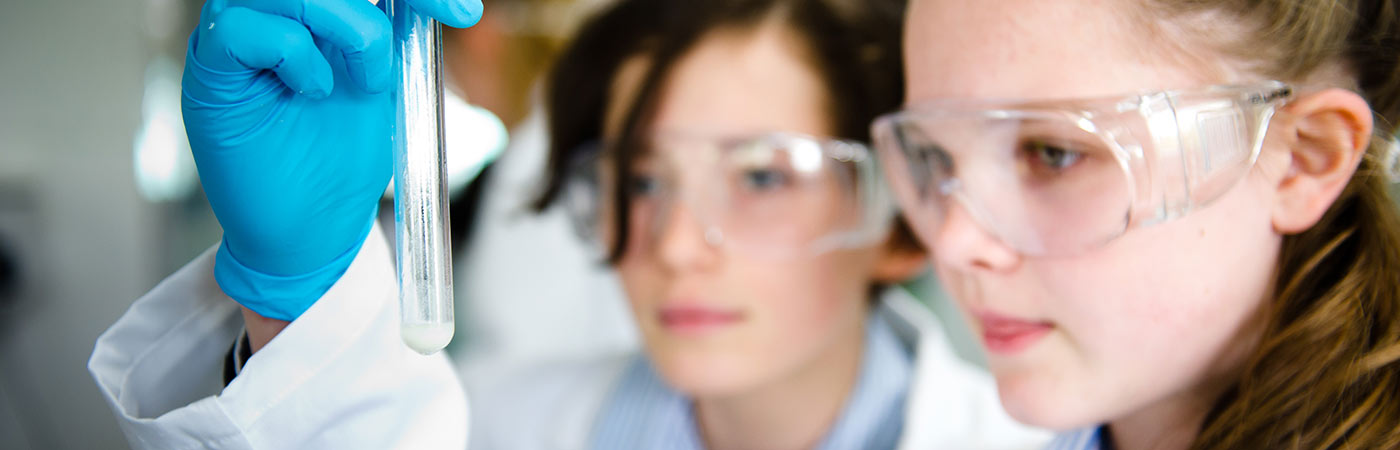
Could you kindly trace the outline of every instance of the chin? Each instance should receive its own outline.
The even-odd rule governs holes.
[[[655,354],[649,355],[657,371],[669,386],[689,397],[706,397],[727,396],[742,392],[753,386],[755,378],[749,369],[745,369],[751,365],[738,364],[730,358],[713,358],[686,352],[665,352],[666,354]]]
[[[1066,391],[1063,387],[1050,385],[1045,379],[1037,377],[1032,374],[1021,373],[1014,375],[997,374],[996,381],[1002,407],[1013,419],[1024,424],[1037,427],[1063,431],[1097,425],[1103,421],[1085,412],[1088,396]]]

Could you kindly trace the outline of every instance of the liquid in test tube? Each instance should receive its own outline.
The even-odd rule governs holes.
[[[406,0],[384,0],[392,23],[397,82],[391,96],[396,110],[396,124],[393,140],[395,166],[394,187],[397,275],[401,313],[401,337],[410,348],[425,355],[439,351],[449,343],[454,333],[452,278],[447,221],[448,209],[445,168],[441,72],[441,30],[436,21],[410,7]]]

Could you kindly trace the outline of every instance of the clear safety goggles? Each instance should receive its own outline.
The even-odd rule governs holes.
[[[1021,253],[1032,256],[1073,256],[1101,246],[1133,227],[1163,222],[1186,214],[1217,199],[1243,178],[1255,163],[1274,112],[1293,95],[1290,86],[1272,81],[1257,84],[1145,93],[1123,97],[1065,101],[1021,102],[948,100],[926,103],[879,118],[873,126],[874,139],[898,203],[916,233],[927,243],[941,228],[954,201],[959,203],[982,228]]]
[[[580,151],[564,191],[564,202],[582,235],[598,244],[603,252],[613,252],[619,230],[627,234],[629,250],[651,251],[676,220],[693,221],[690,226],[707,245],[752,257],[772,259],[800,258],[843,248],[868,247],[882,242],[896,210],[879,174],[879,168],[870,149],[860,143],[788,133],[769,133],[739,137],[686,132],[657,132],[623,164],[615,151],[595,143]],[[626,231],[618,224],[625,217]]]

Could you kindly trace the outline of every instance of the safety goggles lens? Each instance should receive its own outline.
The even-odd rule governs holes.
[[[800,135],[773,133],[741,138],[721,138],[673,133],[658,135],[624,161],[617,152],[602,149],[582,158],[577,165],[568,193],[570,208],[585,236],[596,241],[602,249],[610,249],[618,245],[619,220],[627,220],[628,247],[648,252],[667,233],[687,229],[710,244],[756,256],[785,258],[809,255],[844,247],[871,246],[887,225],[894,208],[884,193],[871,152],[859,144]]]
[[[1254,87],[1214,87],[1196,91],[1168,91],[1114,99],[1030,103],[1000,102],[949,102],[928,104],[880,118],[874,126],[875,139],[896,197],[917,234],[928,244],[939,233],[955,203],[982,227],[1013,248],[1028,255],[1069,256],[1101,246],[1134,227],[1176,218],[1217,198],[1242,178],[1255,161],[1272,113],[1292,92],[1287,86],[1274,82]]]

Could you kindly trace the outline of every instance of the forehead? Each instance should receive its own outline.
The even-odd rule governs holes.
[[[700,39],[692,49],[676,60],[660,90],[652,127],[657,130],[699,131],[719,135],[741,135],[772,131],[788,131],[816,135],[831,135],[830,114],[822,82],[805,58],[807,52],[796,34],[783,26],[769,23],[750,30],[725,30],[712,32]],[[610,96],[607,131],[617,133],[622,115],[614,110],[630,107],[632,93],[639,88],[640,75],[628,78],[618,77]]]
[[[908,102],[945,98],[1010,98],[1041,99],[1095,97],[1149,90],[1188,87],[1208,83],[1202,68],[1193,67],[1172,56],[1179,47],[1161,37],[1144,7],[1134,0],[1007,0],[989,1],[967,0],[914,0],[907,18],[905,55],[909,81]]]

